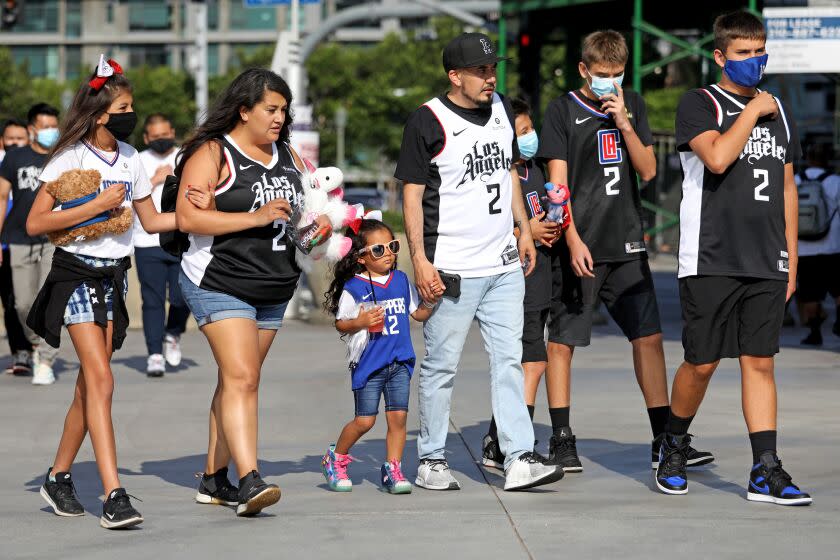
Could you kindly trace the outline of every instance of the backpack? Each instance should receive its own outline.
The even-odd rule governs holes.
[[[822,183],[831,174],[828,170],[814,179],[808,179],[803,170],[800,174],[800,184],[798,188],[799,211],[798,234],[799,239],[812,241],[822,239],[828,234],[833,217],[837,210],[830,213],[828,203]]]
[[[183,253],[189,248],[189,241],[188,234],[177,230],[159,233],[160,247],[173,256],[180,258]],[[180,180],[176,175],[169,175],[166,178],[162,187],[161,196],[161,213],[175,212]]]

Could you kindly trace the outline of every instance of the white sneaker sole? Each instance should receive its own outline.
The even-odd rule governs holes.
[[[40,378],[42,377],[33,377],[31,384],[34,385],[40,385],[42,386],[54,384],[56,382],[56,378],[54,376],[50,378],[46,377]]]
[[[220,499],[197,492],[195,499],[196,502],[202,504],[214,505],[235,506],[239,505],[239,501],[224,501]]]
[[[137,516],[119,522],[115,522],[108,520],[106,516],[100,516],[100,526],[107,529],[120,529],[135,526],[142,523],[145,519],[141,516]]]
[[[255,515],[265,508],[275,504],[281,499],[281,490],[277,487],[269,487],[250,499],[245,504],[239,503],[236,510],[237,516],[250,516]]]
[[[578,473],[583,472],[583,468],[584,467],[581,466],[577,467],[563,467],[562,470],[566,473]]]
[[[747,494],[747,500],[756,502],[771,503],[779,505],[793,506],[806,505],[810,505],[812,502],[812,497],[791,499],[777,498],[773,496],[753,493],[748,491]]]
[[[84,512],[78,513],[69,513],[60,511],[54,502],[50,497],[43,485],[40,490],[40,494],[48,504],[53,510],[56,515],[66,517],[76,517],[83,516],[86,514]]]
[[[564,470],[556,466],[554,471],[550,471],[544,475],[535,479],[510,483],[506,480],[504,488],[505,491],[514,491],[523,490],[539,486],[553,483],[562,479],[564,475]]]
[[[415,481],[415,485],[422,488],[429,490],[443,491],[454,490],[460,490],[460,485],[455,479],[447,485],[431,485],[425,482],[425,480],[418,476]]]
[[[503,464],[489,458],[483,457],[482,460],[482,465],[486,467],[500,470],[504,471],[504,466]]]
[[[682,490],[677,490],[669,489],[661,485],[656,477],[654,477],[657,488],[662,492],[669,495],[684,495],[688,493],[688,489],[686,488]]]

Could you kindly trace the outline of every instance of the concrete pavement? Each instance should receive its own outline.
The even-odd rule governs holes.
[[[411,496],[391,496],[378,491],[378,469],[384,454],[384,419],[351,453],[360,460],[349,468],[355,484],[352,494],[328,492],[318,465],[325,448],[354,413],[342,345],[332,328],[290,322],[281,330],[264,368],[261,392],[260,468],[267,480],[281,485],[283,499],[256,519],[237,519],[230,509],[194,504],[195,473],[202,470],[207,436],[207,410],[217,373],[204,337],[194,330],[184,337],[184,365],[159,380],[146,379],[142,331],[133,330],[114,360],[115,383],[114,414],[122,481],[147,520],[136,530],[109,533],[98,526],[101,489],[89,442],[84,445],[72,473],[88,516],[62,519],[48,511],[37,490],[53,457],[76,375],[77,362],[68,341],[62,348],[63,369],[56,386],[32,387],[27,379],[0,376],[0,558],[241,558],[331,557],[366,558],[649,558],[661,555],[671,558],[836,558],[840,517],[840,339],[828,334],[823,350],[798,348],[801,330],[785,329],[778,365],[781,457],[796,481],[816,498],[810,508],[785,508],[747,502],[744,496],[750,450],[740,410],[739,377],[735,360],[723,363],[692,429],[697,447],[714,451],[717,463],[691,476],[688,496],[666,496],[653,489],[648,419],[633,374],[629,346],[613,324],[597,328],[592,346],[575,353],[572,418],[585,471],[550,486],[518,494],[502,492],[503,478],[476,465],[490,409],[486,357],[476,328],[471,331],[456,383],[448,444],[450,462],[463,490],[438,493],[416,488]],[[665,328],[669,377],[682,358],[674,274],[656,273]],[[416,397],[413,393],[404,469],[412,481],[416,470]],[[540,392],[535,420],[540,452],[545,452],[550,432],[544,394]],[[415,348],[422,357],[422,332],[415,328]]]

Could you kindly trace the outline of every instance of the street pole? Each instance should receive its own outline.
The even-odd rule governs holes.
[[[289,69],[288,76],[290,89],[295,103],[300,104],[304,103],[304,99],[302,79],[302,72],[300,56],[300,31],[299,27],[300,13],[300,0],[291,0],[290,10],[291,18],[291,34],[288,57]]]
[[[348,113],[345,107],[341,105],[339,105],[335,112],[336,136],[336,164],[340,169],[344,169],[345,161],[345,134],[348,117]]]
[[[208,100],[208,70],[207,65],[208,55],[207,32],[207,4],[203,1],[193,1],[195,24],[195,67],[194,71],[195,85],[196,109],[196,125],[201,124],[206,115]]]

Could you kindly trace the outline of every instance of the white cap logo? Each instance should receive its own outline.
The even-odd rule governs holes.
[[[491,44],[484,38],[480,38],[480,42],[481,42],[483,48],[484,54],[493,54],[493,52]]]

